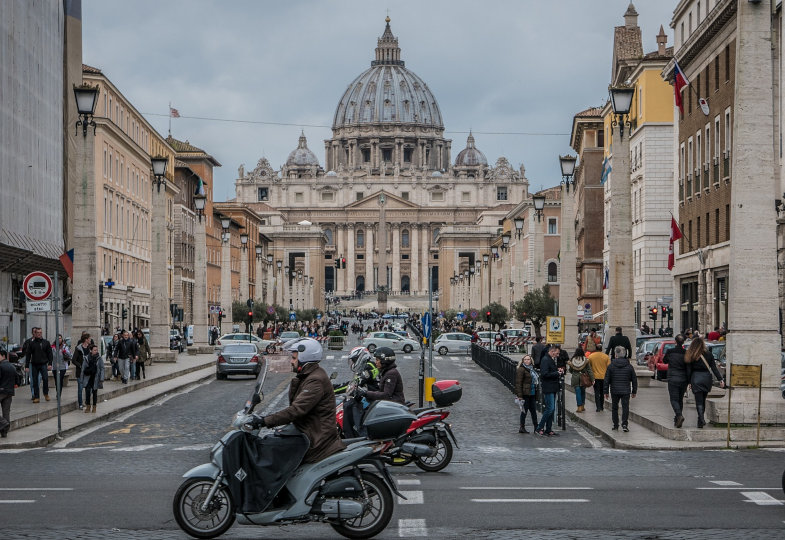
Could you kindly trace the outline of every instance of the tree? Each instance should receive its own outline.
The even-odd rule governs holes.
[[[507,320],[509,316],[508,310],[502,305],[496,302],[494,302],[482,308],[481,316],[481,320],[485,320],[487,312],[491,313],[489,321],[490,329],[493,330],[495,325],[502,326]]]
[[[445,320],[450,321],[451,321],[455,320],[458,312],[454,309],[449,309],[445,311],[445,317],[444,315]]]
[[[555,299],[550,293],[549,286],[545,284],[542,288],[529,291],[524,295],[523,299],[516,301],[513,305],[513,310],[515,318],[520,321],[530,320],[534,328],[536,337],[541,337],[541,328],[546,322],[547,317],[553,315]]]

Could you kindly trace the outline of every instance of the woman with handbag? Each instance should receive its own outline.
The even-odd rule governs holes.
[[[534,368],[532,356],[527,354],[523,356],[517,367],[515,382],[515,393],[519,401],[521,411],[519,433],[530,433],[525,427],[525,421],[528,413],[531,413],[534,428],[536,429],[538,422],[536,408],[536,393],[539,376]]]
[[[584,354],[584,349],[579,346],[568,363],[569,370],[572,375],[571,380],[571,384],[575,391],[577,404],[577,408],[576,412],[585,412],[585,406],[586,388],[594,386],[594,375],[590,364]]]
[[[691,371],[690,382],[690,387],[695,397],[698,419],[697,428],[703,428],[705,424],[704,416],[706,396],[711,389],[713,381],[712,373],[720,383],[721,388],[725,388],[725,381],[716,365],[713,357],[707,348],[703,339],[695,336],[685,354],[684,360],[688,367],[688,371]]]

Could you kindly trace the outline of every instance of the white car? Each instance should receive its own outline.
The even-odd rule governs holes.
[[[222,336],[215,341],[214,349],[216,352],[221,351],[224,345],[232,343],[250,342],[255,344],[257,348],[260,352],[266,352],[267,354],[271,354],[275,352],[278,344],[276,341],[264,340],[253,334],[245,333],[230,333]]]
[[[468,334],[456,332],[454,333],[448,333],[440,334],[434,342],[434,348],[438,353],[440,355],[445,355],[450,353],[467,354],[471,351],[471,336]]]
[[[292,340],[301,337],[298,331],[285,331],[280,333],[279,340],[281,343],[283,345]]]
[[[379,347],[388,347],[394,350],[400,350],[405,353],[409,353],[419,348],[418,343],[411,339],[405,338],[393,332],[379,331],[377,332],[372,332],[362,341],[362,345],[368,349],[372,353]]]

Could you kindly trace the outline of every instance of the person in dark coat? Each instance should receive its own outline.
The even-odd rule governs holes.
[[[377,367],[380,371],[378,386],[379,386],[379,391],[366,391],[365,395],[369,401],[380,400],[387,400],[403,404],[405,404],[405,398],[403,388],[402,378],[395,363],[395,355],[391,348],[385,347],[379,347],[374,352]]]
[[[98,345],[92,343],[89,347],[89,354],[84,358],[80,375],[80,386],[84,388],[85,396],[85,413],[96,413],[98,390],[103,388],[103,382],[105,377],[104,362],[99,351]]]
[[[83,409],[83,401],[84,389],[81,374],[82,365],[90,353],[91,338],[89,333],[85,332],[80,336],[80,343],[75,347],[72,361],[74,365],[75,372],[74,374],[77,381],[77,400],[79,410]]]
[[[619,418],[618,413],[619,401],[622,405],[622,428],[624,432],[629,432],[628,423],[630,397],[635,398],[637,391],[637,378],[634,369],[626,356],[626,349],[622,346],[617,346],[614,351],[615,356],[607,370],[604,381],[604,391],[606,400],[610,394],[612,405],[612,414],[613,430],[618,430],[619,424]]]
[[[291,383],[289,393],[290,404],[287,408],[260,419],[263,426],[272,427],[291,423],[309,438],[310,446],[303,460],[304,464],[317,462],[345,448],[339,437],[336,425],[335,408],[335,397],[332,384],[326,372],[318,365],[322,358],[322,345],[312,338],[298,338],[287,343],[284,348],[291,353],[292,370],[297,374]]]
[[[535,432],[540,435],[554,436],[558,435],[552,429],[553,420],[555,409],[556,395],[560,387],[560,378],[564,372],[563,368],[558,368],[556,363],[561,351],[560,345],[556,344],[551,344],[548,353],[542,357],[540,367],[540,376],[541,386],[545,408],[542,416]]]
[[[675,337],[676,345],[664,355],[663,362],[668,365],[667,378],[668,390],[670,403],[674,412],[674,427],[679,428],[683,425],[684,418],[682,414],[683,410],[683,398],[690,380],[691,371],[690,367],[685,361],[685,350],[683,346],[685,339],[683,335],[679,334]]]
[[[697,428],[703,428],[705,424],[704,414],[706,396],[713,386],[712,373],[720,383],[720,387],[725,389],[725,381],[715,363],[713,356],[708,350],[703,339],[699,337],[695,337],[689,347],[685,354],[684,359],[690,373],[690,386],[695,397],[696,407],[698,417]]]
[[[16,373],[16,369],[9,363],[6,349],[0,349],[0,437],[6,438],[10,427],[10,410],[13,397],[15,393]]]
[[[532,348],[531,355],[533,360],[533,364],[536,369],[540,369],[540,365],[542,356],[546,348],[546,344],[542,343],[543,337],[539,336],[535,338],[535,344]]]
[[[515,394],[521,402],[520,424],[519,433],[529,433],[525,426],[525,421],[528,413],[531,412],[532,422],[535,429],[537,425],[536,398],[536,389],[539,377],[535,369],[534,369],[532,356],[527,354],[523,356],[516,369],[515,388]]]
[[[32,389],[33,403],[40,403],[40,392],[38,382],[39,376],[42,381],[44,397],[48,402],[50,399],[49,395],[48,374],[47,366],[53,362],[53,354],[51,344],[42,337],[42,331],[40,327],[33,327],[33,337],[25,341],[22,352],[25,358],[25,371],[30,373],[30,382]]]
[[[617,326],[615,335],[611,337],[605,351],[613,360],[614,356],[614,352],[618,346],[624,347],[626,351],[626,358],[628,359],[632,357],[632,349],[630,341],[628,337],[622,334],[622,327]]]

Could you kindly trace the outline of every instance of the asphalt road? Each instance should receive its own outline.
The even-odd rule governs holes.
[[[768,451],[628,451],[606,448],[598,439],[571,425],[558,437],[548,438],[517,433],[518,411],[508,390],[463,356],[434,357],[434,375],[438,378],[459,378],[464,389],[463,399],[453,407],[451,421],[460,445],[450,466],[440,473],[424,473],[412,465],[391,470],[407,501],[400,500],[389,527],[379,538],[602,538],[785,538],[785,507],[780,482],[785,463],[785,453]],[[185,538],[173,520],[170,502],[185,470],[208,460],[209,448],[227,430],[233,414],[242,406],[253,387],[253,379],[239,377],[206,383],[187,392],[171,396],[45,449],[0,452],[0,522],[3,539],[124,538],[166,539]],[[324,524],[263,528],[234,526],[225,538],[333,538],[337,534]],[[289,373],[271,373],[266,384],[266,398],[260,409],[276,410],[285,405]],[[416,401],[417,354],[399,356],[398,364],[405,381],[407,397]],[[347,378],[346,354],[353,340],[344,351],[327,351],[323,367]]]

